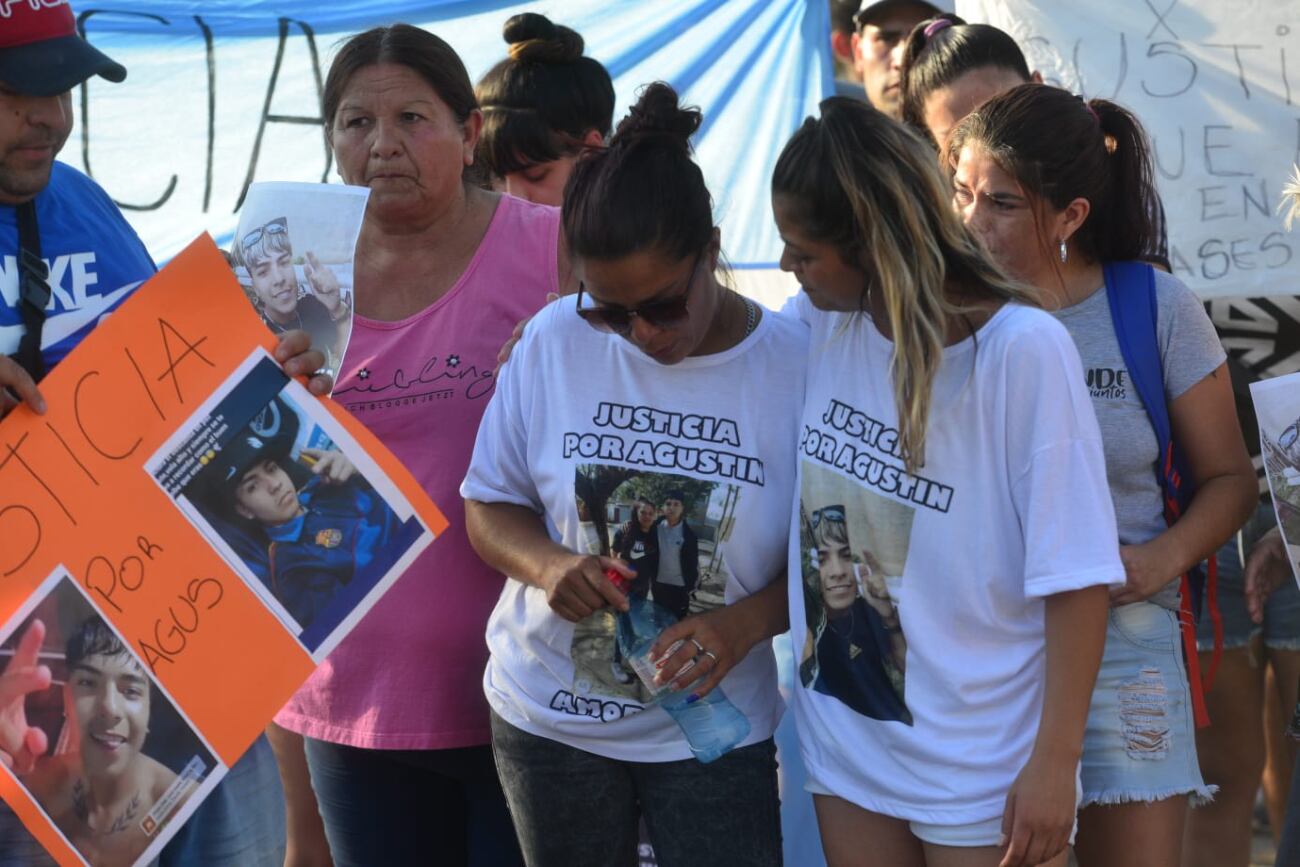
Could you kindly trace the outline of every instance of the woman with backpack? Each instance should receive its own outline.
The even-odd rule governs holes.
[[[1101,429],[1127,581],[1113,589],[1105,650],[1089,714],[1082,761],[1083,796],[1076,850],[1081,866],[1179,865],[1186,807],[1213,796],[1197,768],[1193,716],[1199,684],[1189,682],[1184,653],[1196,681],[1195,633],[1189,634],[1197,582],[1180,582],[1237,530],[1254,509],[1255,477],[1243,444],[1221,345],[1197,297],[1176,278],[1140,262],[1164,259],[1149,144],[1133,115],[1106,100],[1084,101],[1058,88],[1028,83],[994,97],[956,127],[946,149],[957,209],[1005,270],[1041,291],[1044,303],[1069,330],[1082,358],[1085,378]],[[1160,433],[1167,426],[1175,463]]]

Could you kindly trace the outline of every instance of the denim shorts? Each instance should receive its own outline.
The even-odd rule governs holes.
[[[1239,533],[1222,546],[1218,553],[1218,599],[1223,627],[1223,649],[1229,650],[1247,647],[1255,635],[1262,633],[1265,646],[1277,650],[1300,650],[1300,589],[1294,580],[1286,580],[1270,594],[1265,603],[1263,625],[1254,623],[1249,615],[1244,594],[1243,552],[1247,555],[1259,538],[1277,523],[1270,503],[1263,503]],[[1209,652],[1213,647],[1213,626],[1207,610],[1203,604],[1197,630],[1198,649]]]
[[[775,746],[772,739],[735,749],[707,765],[692,759],[658,762],[627,762],[603,757],[521,730],[492,713],[492,734],[496,764],[528,867],[602,867],[637,864],[638,818],[643,818],[658,864],[664,867],[714,867],[718,865],[777,867],[782,863],[781,823]]]
[[[1177,614],[1147,601],[1110,609],[1103,658],[1090,706],[1085,733],[1082,767],[1083,798],[1080,806],[1156,801],[1189,794],[1194,805],[1209,800],[1216,789],[1205,784],[1198,767],[1190,691],[1184,663]]]

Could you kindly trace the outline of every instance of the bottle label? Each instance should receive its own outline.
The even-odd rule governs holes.
[[[668,683],[661,684],[655,683],[655,678],[659,671],[656,665],[657,659],[650,654],[648,645],[645,652],[639,654],[625,656],[626,660],[640,679],[642,683],[652,696],[657,698],[668,691]],[[684,640],[679,640],[673,643],[661,658],[665,659],[671,657],[683,644]]]

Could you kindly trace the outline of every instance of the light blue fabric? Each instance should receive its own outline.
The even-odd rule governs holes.
[[[588,54],[606,65],[615,81],[617,118],[625,113],[640,86],[655,80],[666,80],[703,111],[705,120],[695,145],[713,196],[727,257],[738,268],[775,267],[781,248],[770,210],[770,178],[780,148],[823,98],[835,93],[829,47],[829,8],[825,0],[684,0],[610,3],[606,0],[566,0],[565,4],[492,0],[402,0],[381,4],[360,0],[323,3],[300,0],[125,0],[83,18],[88,39],[129,68],[129,78],[122,86],[93,81],[85,145],[68,147],[62,158],[82,168],[89,165],[114,197],[139,207],[165,199],[158,207],[127,213],[156,259],[166,259],[205,228],[224,244],[233,236],[240,188],[253,164],[255,180],[338,180],[324,153],[321,136],[307,124],[319,98],[314,69],[323,77],[335,48],[344,38],[369,27],[403,21],[425,27],[450,42],[475,81],[507,53],[500,27],[511,14],[539,11],[584,35]],[[259,130],[258,120],[269,100],[269,114],[294,121],[275,120]],[[185,112],[176,114],[176,93],[187,92]],[[205,119],[208,98],[215,104],[215,124]]]
[[[1085,732],[1081,770],[1084,805],[1156,801],[1189,794],[1193,805],[1209,800],[1217,788],[1205,785],[1198,766],[1190,690],[1183,661],[1177,613],[1150,602],[1139,602],[1110,609],[1102,662],[1092,697]]]
[[[802,867],[826,867],[811,794],[805,790],[806,772],[799,747],[798,735],[793,713],[786,713],[775,733],[781,805],[784,864]],[[796,665],[788,632],[772,640],[777,662],[780,688],[787,701],[793,687]]]

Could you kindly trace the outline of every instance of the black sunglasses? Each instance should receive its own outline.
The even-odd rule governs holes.
[[[688,304],[703,251],[696,256],[688,277],[686,288],[680,293],[667,299],[651,302],[632,308],[603,304],[583,307],[584,283],[579,282],[576,312],[590,325],[600,331],[624,335],[631,331],[633,318],[639,318],[655,328],[666,328],[681,324],[689,315]]]
[[[839,523],[845,523],[846,519],[845,508],[841,505],[830,505],[812,512],[809,517],[809,522],[812,529],[816,529],[824,517],[828,521]]]

